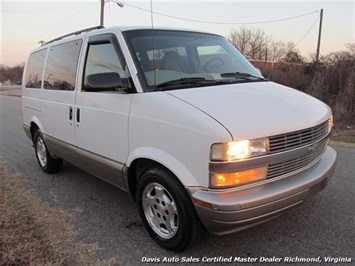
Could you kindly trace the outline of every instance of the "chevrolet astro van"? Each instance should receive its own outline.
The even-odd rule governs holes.
[[[199,240],[205,230],[216,235],[229,234],[264,222],[298,205],[325,188],[335,169],[336,151],[327,145],[333,124],[332,112],[326,104],[304,93],[266,80],[225,38],[215,34],[167,28],[121,27],[103,28],[97,27],[66,35],[49,42],[31,52],[25,68],[22,85],[22,103],[24,130],[34,145],[36,157],[40,167],[45,173],[54,173],[60,170],[64,160],[126,191],[137,203],[139,213],[146,229],[155,241],[165,248],[176,251],[184,250]]]

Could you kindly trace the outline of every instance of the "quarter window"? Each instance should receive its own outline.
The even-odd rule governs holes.
[[[49,53],[46,65],[46,69],[44,77],[44,89],[56,90],[73,91],[75,88],[76,73],[79,55],[81,47],[82,40],[77,40],[50,47]]]
[[[25,86],[28,88],[41,88],[42,79],[44,62],[46,54],[47,49],[44,49],[34,53],[30,56],[27,68],[25,82]]]

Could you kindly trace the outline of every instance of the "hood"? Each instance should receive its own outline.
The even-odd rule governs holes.
[[[223,125],[231,134],[234,140],[241,139],[251,139],[276,135],[308,128],[315,126],[328,119],[331,114],[330,108],[322,102],[308,95],[294,89],[271,82],[252,82],[226,85],[169,91],[167,93],[195,107],[213,118]]]

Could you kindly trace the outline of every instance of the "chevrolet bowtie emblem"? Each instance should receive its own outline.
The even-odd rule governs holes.
[[[312,151],[311,152],[315,151],[318,145],[318,143],[314,143],[314,144],[308,147],[308,151]]]

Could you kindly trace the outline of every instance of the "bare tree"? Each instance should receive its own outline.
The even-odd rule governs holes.
[[[258,60],[262,60],[267,59],[268,47],[269,44],[272,40],[271,36],[267,35],[265,32],[260,29],[249,29],[245,27],[240,27],[238,30],[233,28],[228,39],[240,52],[250,59]]]
[[[355,56],[355,43],[349,43],[345,45],[347,46],[346,47],[349,51],[352,56]]]
[[[304,62],[304,58],[301,55],[299,50],[294,47],[296,47],[294,43],[291,41],[290,41],[286,43],[287,49],[285,56],[280,60],[289,63],[300,63]]]
[[[24,63],[22,63],[13,67],[9,67],[4,65],[0,65],[0,82],[3,82],[9,80],[12,82],[16,82],[20,80],[21,80],[24,67]]]
[[[287,53],[287,48],[285,43],[281,41],[272,41],[269,46],[268,51],[268,60],[273,62],[277,62],[282,60],[285,56]]]
[[[264,60],[267,49],[268,51],[268,46],[272,39],[272,38],[263,31],[259,29],[257,29],[251,31],[251,36],[249,42],[249,53],[246,55],[250,58],[256,60]],[[266,60],[267,62],[267,57]]]
[[[249,48],[249,43],[251,35],[251,30],[248,29],[244,27],[242,27],[238,30],[233,28],[228,39],[241,53],[245,55]]]
[[[303,58],[293,42],[274,41],[270,35],[266,34],[263,30],[259,29],[249,29],[245,27],[240,27],[239,29],[235,29],[231,30],[228,40],[245,56],[249,59],[256,60],[279,62],[281,61],[286,62],[300,63],[304,61],[304,58]],[[353,47],[355,52],[355,45],[349,43],[349,51]]]

